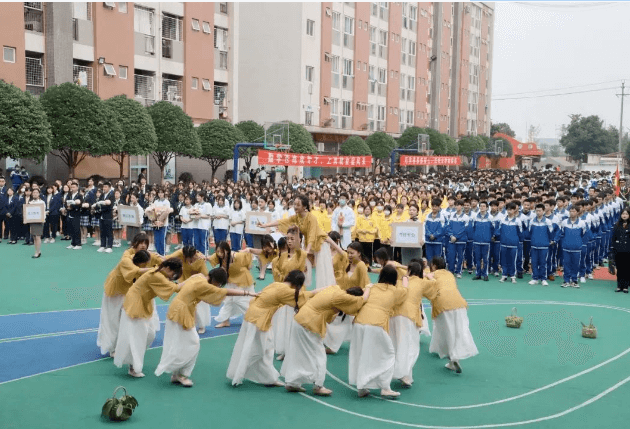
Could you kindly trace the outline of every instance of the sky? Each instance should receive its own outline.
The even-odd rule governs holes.
[[[492,104],[491,119],[493,123],[507,122],[522,140],[530,124],[540,128],[539,138],[557,138],[560,134],[560,127],[569,123],[571,114],[598,115],[608,125],[619,127],[621,103],[621,82],[625,80],[626,94],[630,94],[630,2],[496,2],[492,80]],[[630,131],[630,95],[624,102],[624,131]],[[540,97],[551,94],[566,94],[572,92],[576,94]]]

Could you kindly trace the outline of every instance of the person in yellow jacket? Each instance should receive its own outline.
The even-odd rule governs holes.
[[[394,267],[386,266],[381,270],[377,284],[367,286],[367,301],[359,311],[355,318],[349,354],[349,383],[357,386],[359,398],[369,395],[369,389],[380,389],[381,396],[388,398],[398,397],[401,393],[391,390],[390,386],[395,366],[395,351],[389,334],[389,320],[394,308],[404,302],[407,295],[407,281],[403,278],[403,287],[396,287],[398,275]]]
[[[164,373],[171,373],[171,383],[177,383],[185,387],[192,387],[193,383],[190,376],[195,366],[200,348],[200,340],[195,328],[196,311],[195,307],[202,303],[215,306],[219,305],[227,296],[249,296],[250,294],[247,290],[222,288],[227,282],[227,272],[221,268],[215,268],[206,276],[202,274],[196,274],[183,284],[180,291],[171,303],[168,310],[161,358],[154,374],[159,377]],[[252,296],[258,296],[255,292]]]
[[[333,391],[324,387],[326,372],[326,354],[324,350],[323,338],[327,336],[327,327],[334,320],[351,315],[357,314],[367,298],[367,292],[358,287],[349,288],[345,291],[337,285],[332,285],[319,292],[302,306],[294,318],[295,322],[291,331],[290,343],[291,347],[288,350],[281,369],[281,374],[285,377],[286,390],[290,392],[304,392],[303,384],[313,384],[313,394],[320,396],[330,396]],[[344,312],[343,316],[337,313]]]
[[[303,291],[304,279],[304,273],[298,270],[289,272],[284,282],[275,282],[264,288],[252,302],[244,317],[243,323],[236,341],[226,375],[231,381],[233,386],[239,386],[245,379],[271,387],[285,385],[279,379],[279,373],[273,365],[273,355],[274,351],[271,328],[272,324],[272,319],[277,309],[284,305],[292,305],[296,313],[314,293]]]
[[[389,332],[396,355],[395,367],[393,377],[401,381],[404,387],[410,387],[413,382],[413,369],[420,352],[420,330],[426,322],[422,309],[422,299],[428,288],[435,289],[435,280],[423,279],[423,263],[413,262],[408,265],[408,292],[405,301],[394,308],[389,327]]]
[[[249,248],[248,251],[257,257],[259,261],[259,280],[264,280],[266,272],[268,266],[278,255],[278,250],[276,242],[272,236],[267,234],[262,236],[261,243],[261,249]]]
[[[184,281],[196,274],[201,274],[207,277],[209,273],[206,263],[206,257],[193,246],[186,246],[181,249],[166,257],[169,258],[176,258],[182,261],[182,273],[181,280]],[[207,326],[211,324],[211,317],[210,306],[204,302],[200,302],[196,307],[195,320],[197,329],[199,334],[204,334]]]
[[[427,289],[426,296],[431,300],[432,308],[433,333],[429,349],[430,353],[437,353],[440,358],[449,358],[446,368],[459,373],[463,372],[458,361],[478,355],[478,351],[469,328],[469,320],[467,314],[467,303],[458,290],[456,280],[452,273],[446,270],[446,264],[443,258],[435,256],[431,262],[431,273],[436,282],[433,289]]]
[[[180,290],[181,286],[172,282],[180,277],[182,272],[182,265],[180,260],[173,258],[164,260],[157,268],[143,274],[129,289],[124,300],[118,337],[115,348],[114,365],[120,368],[125,364],[129,365],[128,374],[133,377],[145,377],[142,372],[145,352],[155,338],[155,330],[151,322],[152,315],[154,311],[153,300],[156,296],[166,301],[176,292]]]
[[[367,257],[368,263],[371,267],[373,258],[373,249],[378,230],[376,223],[371,216],[372,212],[370,206],[366,206],[363,211],[363,213],[358,216],[356,223],[356,229],[359,241],[363,247],[363,254]]]
[[[218,243],[215,253],[207,258],[211,266],[215,267],[219,266],[228,272],[228,286],[232,288],[241,288],[247,290],[250,294],[254,293],[254,282],[250,271],[252,263],[252,254],[247,250],[236,252],[232,252],[228,242],[222,241]],[[221,328],[230,326],[230,318],[234,318],[239,316],[247,311],[251,298],[248,296],[243,297],[231,296],[224,300],[224,303],[215,319],[218,324],[214,327]]]
[[[340,248],[338,249],[340,250],[334,249],[333,254],[333,267],[335,275],[336,283],[338,285],[342,283],[345,277],[346,273],[346,269],[348,265],[348,256],[347,252]],[[341,234],[336,231],[331,231],[328,236],[339,246],[341,242]]]
[[[134,253],[132,257],[123,256],[120,261],[107,277],[104,287],[98,332],[97,337],[97,345],[101,350],[101,354],[105,355],[108,353],[113,357],[115,353],[115,346],[117,341],[123,304],[126,293],[138,277],[151,269],[151,267],[146,267],[150,261],[151,257],[145,249]]]

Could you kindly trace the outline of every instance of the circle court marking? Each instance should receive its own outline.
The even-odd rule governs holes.
[[[408,427],[427,429],[479,429],[518,426],[546,421],[562,417],[587,406],[597,401],[630,381],[629,376],[590,399],[559,413],[528,420],[513,422],[466,426],[440,426],[409,423],[367,415],[333,405],[304,393],[300,393],[302,396],[335,410],[366,419]],[[609,359],[583,371],[550,384],[523,394],[487,403],[450,407],[443,407],[409,403],[393,400],[389,400],[372,395],[370,396],[383,400],[413,407],[446,410],[477,408],[512,401],[551,388],[593,371],[630,353],[630,347],[621,353]],[[469,301],[469,305],[542,304],[580,306],[612,309],[630,313],[630,309],[602,304],[569,302],[524,300],[477,299]],[[357,389],[347,384],[331,373],[327,371],[331,378],[353,391],[357,391]]]

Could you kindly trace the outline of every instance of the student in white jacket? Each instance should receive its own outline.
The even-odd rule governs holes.
[[[230,236],[231,248],[235,251],[240,251],[243,235],[246,214],[242,207],[242,203],[240,199],[236,199],[233,203],[232,209],[230,215]]]
[[[217,197],[216,203],[213,208],[213,232],[215,244],[217,244],[222,241],[226,242],[230,223],[230,215],[231,209],[225,202],[225,197],[221,195]]]
[[[206,256],[208,248],[208,232],[210,228],[213,211],[210,203],[206,202],[205,198],[206,196],[204,191],[196,193],[197,202],[194,207],[200,214],[195,215],[196,223],[194,231],[194,241],[196,249]]]

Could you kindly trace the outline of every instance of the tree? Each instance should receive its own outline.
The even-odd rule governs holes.
[[[491,136],[497,133],[502,133],[507,135],[511,137],[515,137],[515,133],[511,128],[509,124],[505,123],[499,123],[495,124],[491,124],[491,129],[490,134]]]
[[[58,86],[51,86],[40,97],[41,104],[46,112],[52,133],[52,155],[56,156],[63,160],[70,170],[70,175],[74,176],[75,168],[90,154],[100,155],[104,151],[99,149],[99,144],[111,142],[112,133],[107,130],[108,125],[111,125],[111,117],[96,94],[86,88],[70,83],[65,83]]]
[[[45,112],[39,100],[34,97],[29,93],[24,92],[15,86],[0,80],[0,158],[10,157],[14,159],[27,158],[41,162],[50,150],[52,142],[52,131]]]
[[[164,176],[164,170],[166,166],[176,154],[192,157],[199,157],[202,153],[198,135],[195,131],[193,123],[190,117],[184,113],[181,108],[166,101],[161,101],[148,107],[147,110],[152,120],[157,137],[157,147],[155,151],[152,155],[160,170],[162,179]]]
[[[435,155],[446,155],[448,152],[447,148],[447,144],[443,134],[438,131],[431,128],[426,128],[425,133],[429,135],[430,141],[430,149],[433,150]]]
[[[473,153],[477,151],[484,151],[486,148],[486,142],[479,136],[467,136],[461,138],[458,143],[459,149],[459,155],[463,155],[470,159]]]
[[[200,125],[197,129],[202,150],[201,158],[208,162],[212,171],[211,184],[214,180],[215,174],[219,167],[226,163],[228,160],[233,158],[233,153],[236,143],[243,141],[244,137],[242,132],[237,128],[228,122],[223,120],[213,120]]]
[[[604,154],[618,151],[618,139],[615,141],[615,134],[604,128],[602,119],[595,115],[584,117],[578,114],[570,115],[571,121],[566,132],[560,140],[560,144],[565,148],[565,152],[574,159],[580,161],[585,161],[586,153]]]
[[[422,128],[416,127],[410,127],[405,129],[401,136],[397,140],[397,147],[403,148],[418,142],[418,134],[427,134],[426,130]]]
[[[127,155],[147,155],[153,152],[157,149],[157,137],[153,123],[150,116],[145,108],[138,102],[132,99],[128,99],[125,95],[119,95],[106,100],[105,104],[110,107],[116,116],[117,122],[121,125],[121,130],[124,136],[122,148],[119,152],[112,153],[111,156],[119,166],[119,178],[123,177],[125,159]]]
[[[250,121],[242,121],[234,125],[243,133],[243,142],[262,142],[265,134],[265,131],[263,127],[254,121],[248,120]],[[243,149],[240,149],[239,155],[244,161],[247,170],[251,169],[252,158],[258,154],[258,149],[251,147]]]
[[[375,171],[377,166],[382,165],[384,161],[386,162],[387,158],[395,147],[396,143],[393,137],[383,132],[376,132],[367,137],[366,141],[365,141],[369,148],[374,161],[373,168],[373,172]]]
[[[303,125],[290,122],[289,125],[289,143],[291,147],[291,152],[307,154],[313,154],[317,153],[317,148],[315,145],[311,134]]]
[[[340,153],[344,155],[361,156],[371,155],[371,151],[368,145],[365,140],[358,136],[351,136],[341,145],[340,149]]]
[[[453,156],[454,155],[458,155],[459,153],[459,148],[456,140],[452,137],[447,134],[443,134],[443,136],[446,146],[446,150],[445,154]]]

